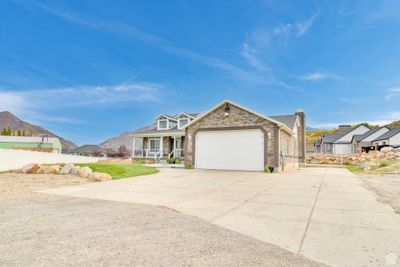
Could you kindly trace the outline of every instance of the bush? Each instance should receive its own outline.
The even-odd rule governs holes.
[[[176,158],[168,158],[167,161],[168,164],[175,164],[176,162]]]
[[[193,169],[193,165],[191,163],[187,163],[185,166],[186,169]]]
[[[264,172],[267,173],[273,173],[274,171],[274,167],[267,165],[265,165],[264,168]]]
[[[180,159],[176,159],[175,162],[175,164],[180,164],[181,162],[181,160]]]

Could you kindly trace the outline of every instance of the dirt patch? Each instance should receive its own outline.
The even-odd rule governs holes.
[[[29,198],[37,194],[34,191],[42,190],[69,185],[75,185],[89,182],[88,179],[73,175],[64,175],[42,174],[27,174],[11,172],[7,172],[5,173],[0,173],[0,201],[4,200],[13,199],[18,199]]]
[[[383,203],[390,205],[394,209],[396,213],[400,214],[400,174],[375,175],[369,174],[364,175],[359,175],[368,189],[374,192],[378,195],[378,200]]]

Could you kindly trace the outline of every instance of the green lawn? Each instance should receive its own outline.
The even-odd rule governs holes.
[[[352,172],[357,174],[364,173],[364,171],[362,167],[358,165],[347,164],[346,166],[348,170]]]
[[[118,179],[137,176],[153,174],[159,172],[155,168],[144,166],[140,164],[123,164],[101,163],[88,163],[86,164],[75,164],[81,166],[87,166],[91,168],[95,172],[100,172],[107,173],[111,175],[113,179]]]

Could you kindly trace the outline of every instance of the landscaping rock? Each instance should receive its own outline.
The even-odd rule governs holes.
[[[383,147],[381,150],[381,152],[385,152],[392,151],[395,149],[392,147]]]
[[[65,165],[61,168],[60,173],[62,175],[69,174],[71,171],[73,167],[74,169],[75,165],[71,164],[67,164]]]
[[[31,164],[24,166],[21,171],[24,173],[31,174],[33,174],[37,172],[40,167],[40,165],[36,164]]]
[[[90,179],[88,180],[97,181],[105,181],[110,180],[113,178],[108,174],[106,173],[94,172],[90,174],[89,174],[88,178]]]
[[[92,172],[92,171],[89,167],[85,166],[86,167],[81,167],[79,171],[79,176],[85,178],[87,178]]]
[[[61,167],[58,165],[41,165],[39,169],[38,169],[36,173],[41,174],[59,174],[60,172]]]
[[[72,169],[71,167],[70,174],[76,175],[79,175],[80,167],[81,166],[74,166]]]

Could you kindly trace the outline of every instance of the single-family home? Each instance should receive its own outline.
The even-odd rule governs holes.
[[[371,129],[364,125],[360,125],[355,127],[348,125],[340,125],[337,132],[333,134],[326,134],[322,137],[321,146],[321,152],[325,154],[350,154],[355,153],[355,148],[353,145],[353,135],[362,135],[366,133],[371,130]]]
[[[373,146],[377,147],[378,151],[379,150],[384,147],[390,146],[395,148],[400,147],[400,128],[394,128],[373,140],[372,143]]]
[[[83,145],[81,146],[76,148],[71,151],[70,154],[75,155],[93,157],[106,157],[107,155],[106,150],[97,145]]]
[[[62,145],[59,139],[60,138],[44,136],[40,137],[26,136],[0,136],[0,149],[7,149],[26,150],[42,152],[55,153],[61,153],[62,149]]]
[[[184,112],[175,115],[162,114],[155,118],[155,123],[138,130],[133,134],[134,140],[134,159],[142,158],[152,159],[156,162],[173,157],[183,159],[187,167],[207,169],[262,171],[266,168],[276,171],[286,170],[295,168],[305,162],[305,113],[301,110],[297,110],[295,114],[279,116],[266,116],[227,100],[200,114]]]
[[[372,142],[377,138],[381,136],[385,133],[389,131],[390,131],[390,129],[384,126],[384,127],[375,128],[370,130],[363,134],[359,135],[354,135],[352,141],[352,142],[354,153],[367,152],[371,150],[375,150],[375,147]]]

